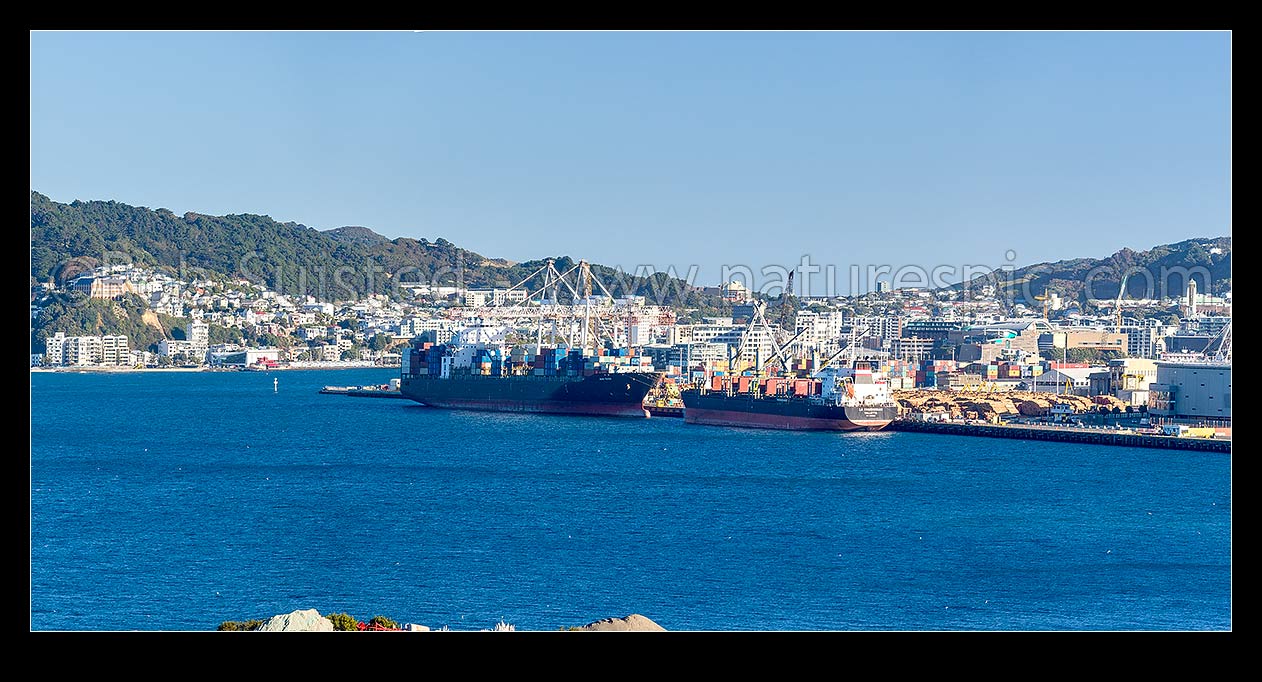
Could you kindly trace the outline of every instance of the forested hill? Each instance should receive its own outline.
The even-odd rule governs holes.
[[[442,239],[386,238],[365,227],[351,226],[321,231],[293,222],[278,222],[267,216],[244,214],[214,216],[190,212],[181,216],[162,208],[156,210],[110,201],[76,201],[60,204],[35,191],[31,192],[31,283],[52,280],[61,283],[106,260],[157,267],[181,277],[244,278],[288,295],[312,295],[325,300],[349,300],[371,293],[401,296],[400,283],[417,282],[472,287],[506,287],[514,285],[543,264],[542,260],[514,263],[508,260],[487,258]],[[721,300],[664,273],[639,278],[593,263],[592,271],[614,295],[642,294],[668,305],[722,306]],[[564,271],[585,254],[557,255],[556,267]]]
[[[1067,300],[1112,299],[1117,297],[1122,279],[1126,276],[1126,297],[1133,299],[1183,295],[1188,277],[1195,278],[1201,293],[1218,295],[1231,290],[1231,236],[1196,238],[1139,251],[1125,248],[1106,258],[1080,258],[1032,265],[1014,270],[1005,285],[1016,290],[1015,300],[1022,300],[1025,291],[1039,296],[1049,289]],[[982,284],[989,278],[980,277],[971,281],[974,286]]]

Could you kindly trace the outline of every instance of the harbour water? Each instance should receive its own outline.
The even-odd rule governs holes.
[[[317,393],[324,384],[385,384],[395,372],[367,370],[227,373],[31,374],[31,629],[36,631],[213,630],[218,624],[309,608],[463,630],[490,628],[501,619],[521,630],[553,630],[640,612],[669,630],[842,631],[895,630],[1228,630],[1232,628],[1230,454],[892,432],[849,434],[745,430],[689,425],[678,419],[633,420],[442,411],[399,400],[366,400]]]

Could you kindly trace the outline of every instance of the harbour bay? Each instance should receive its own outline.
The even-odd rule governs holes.
[[[310,608],[471,631],[507,621],[521,630],[554,630],[612,616],[642,613],[669,630],[1225,630],[1231,628],[1231,464],[1230,455],[896,432],[857,434],[767,432],[684,424],[679,418],[641,420],[464,412],[317,393],[322,385],[385,383],[394,372],[370,370],[103,374],[39,373],[31,374],[31,628],[35,630],[213,630],[219,623]]]

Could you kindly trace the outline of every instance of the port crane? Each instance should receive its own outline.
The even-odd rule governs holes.
[[[537,319],[536,342],[542,345],[544,320],[551,317],[550,337],[554,340],[559,337],[569,342],[572,329],[558,328],[561,323],[562,307],[558,301],[562,288],[571,295],[573,301],[583,300],[584,306],[579,345],[584,349],[598,346],[601,338],[615,338],[612,329],[605,326],[603,316],[592,316],[593,284],[602,292],[605,302],[612,304],[614,298],[608,289],[591,271],[590,264],[584,259],[562,272],[556,268],[554,259],[547,259],[543,265],[514,285],[504,291],[499,302],[492,301],[491,307],[500,309],[504,313]],[[509,298],[507,293],[517,290],[528,290],[526,285],[538,277],[543,277],[543,285],[534,292],[528,293],[523,301],[506,304]],[[568,279],[572,274],[575,280],[573,285]],[[573,313],[573,306],[569,306],[569,312]],[[533,301],[538,307],[529,306]],[[628,325],[631,316],[628,310]]]
[[[854,351],[858,346],[858,339],[861,334],[866,334],[870,325],[865,325],[860,328],[858,325],[852,325],[851,330],[850,339],[848,343],[821,363],[814,371],[819,372],[839,359],[844,355],[848,355],[853,362],[854,356]]]
[[[1055,293],[1050,287],[1045,287],[1043,294],[1034,296],[1033,298],[1042,303],[1042,316],[1044,320],[1048,320],[1049,306],[1050,297]]]
[[[1217,363],[1229,364],[1231,361],[1231,323],[1229,320],[1221,331],[1207,344],[1203,352],[1210,361]],[[1215,349],[1211,353],[1211,348]]]
[[[760,353],[756,354],[755,360],[755,371],[761,373],[766,365],[778,360],[783,368],[787,369],[790,364],[787,350],[806,331],[804,327],[782,344],[776,338],[775,330],[766,320],[765,315],[766,303],[759,301],[753,301],[754,311],[737,347],[729,356],[729,368],[740,357],[758,331],[764,332],[772,347],[772,355],[764,362]]]
[[[791,313],[790,304],[790,298],[792,295],[795,270],[789,272],[787,283],[780,297],[779,316],[777,321],[781,329],[786,331],[790,328],[789,323],[789,318]]]

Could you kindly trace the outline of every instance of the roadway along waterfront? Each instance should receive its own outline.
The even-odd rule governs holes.
[[[1231,453],[1231,440],[1161,436],[1069,427],[1051,427],[1026,425],[961,424],[900,419],[891,423],[888,429],[892,430],[1022,439],[1158,448],[1222,452]]]

